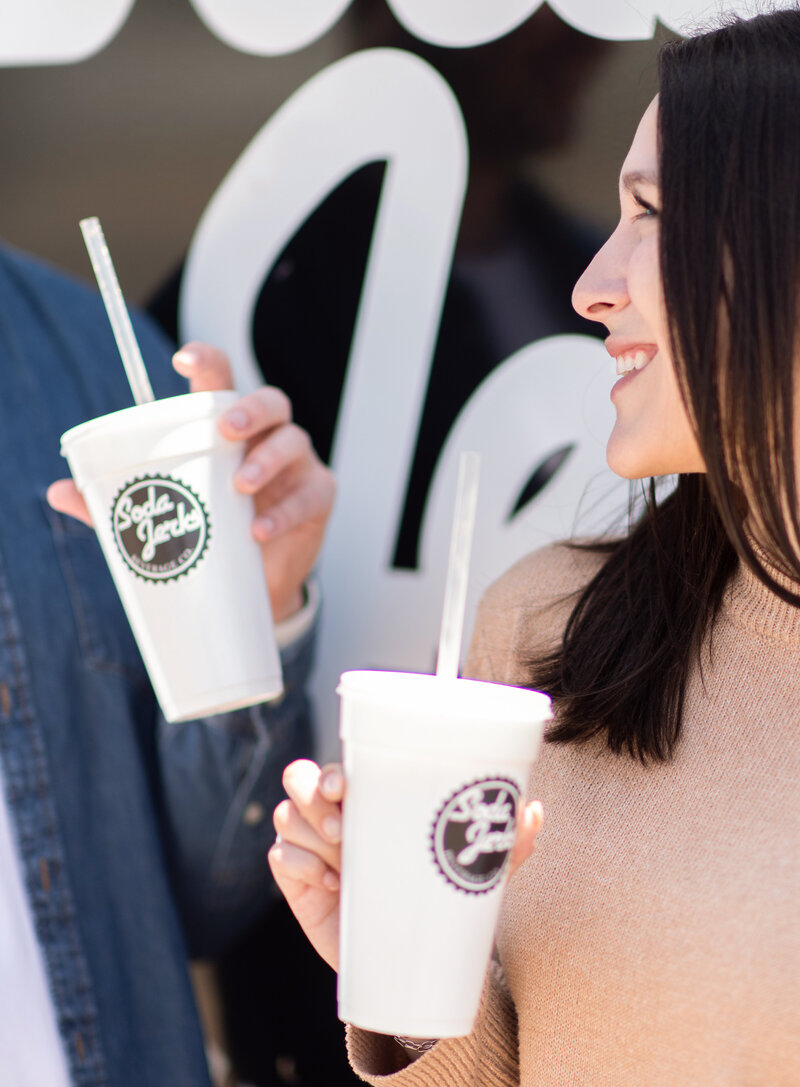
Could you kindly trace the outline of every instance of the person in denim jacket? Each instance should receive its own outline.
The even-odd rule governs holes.
[[[255,498],[254,536],[260,541],[281,647],[286,695],[274,702],[200,721],[169,725],[161,714],[92,528],[71,515],[86,516],[80,497],[66,475],[58,444],[61,433],[82,421],[131,405],[131,395],[99,295],[24,255],[0,247],[0,452],[0,955],[0,1084],[15,1087],[200,1087],[210,1081],[187,966],[188,957],[210,957],[254,921],[274,892],[263,862],[271,826],[266,816],[281,796],[281,767],[312,749],[309,710],[304,688],[313,653],[315,593],[305,588],[333,501],[333,480],[290,415],[291,405],[278,390],[264,388],[237,402],[220,424],[224,437],[248,439],[248,454],[234,485]],[[222,353],[203,345],[189,344],[170,363],[171,347],[146,319],[133,320],[157,398],[192,390],[229,387],[230,370]]]

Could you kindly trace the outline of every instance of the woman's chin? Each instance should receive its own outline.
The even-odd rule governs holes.
[[[648,458],[642,457],[641,451],[631,448],[631,443],[617,438],[613,432],[607,444],[606,459],[609,468],[618,476],[624,479],[633,480],[645,478],[655,474],[648,466]]]
[[[643,435],[641,426],[635,434],[632,427],[626,432],[617,424],[610,435],[606,450],[606,460],[609,467],[619,477],[630,480],[694,473],[704,473],[706,468],[696,443],[691,435],[680,442],[670,440],[671,435],[663,436],[661,441],[654,440],[652,435]]]

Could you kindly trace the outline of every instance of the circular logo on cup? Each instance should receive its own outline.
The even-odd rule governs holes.
[[[432,852],[437,866],[448,882],[460,890],[476,894],[488,892],[501,880],[516,833],[516,816],[520,793],[515,782],[504,778],[489,778],[472,782],[456,791],[443,805],[435,818],[431,835]]]
[[[147,580],[163,582],[175,579],[187,573],[200,561],[207,547],[210,535],[209,517],[203,504],[193,490],[184,483],[166,475],[141,477],[123,486],[112,504],[112,528],[122,558],[134,573]]]

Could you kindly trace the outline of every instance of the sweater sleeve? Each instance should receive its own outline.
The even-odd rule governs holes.
[[[466,1037],[443,1039],[430,1051],[409,1065],[401,1047],[388,1036],[371,1033],[351,1026],[347,1028],[348,1055],[353,1069],[365,1082],[379,1084],[388,1080],[400,1087],[514,1087],[519,1084],[517,1021],[515,1009],[500,965],[493,961],[490,966],[477,1021],[473,1032]]]

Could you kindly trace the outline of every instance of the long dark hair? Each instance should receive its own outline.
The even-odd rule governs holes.
[[[687,678],[718,613],[726,586],[741,559],[781,599],[800,606],[800,598],[772,575],[800,582],[800,547],[793,433],[794,370],[798,356],[797,296],[800,283],[800,9],[734,20],[713,31],[666,45],[660,53],[659,160],[661,194],[660,265],[676,372],[708,473],[680,476],[675,490],[661,501],[652,482],[643,512],[624,539],[588,545],[605,556],[602,566],[578,598],[557,651],[532,663],[531,685],[550,692],[559,710],[548,739],[565,743],[604,734],[612,750],[648,760],[667,760],[679,738]]]

